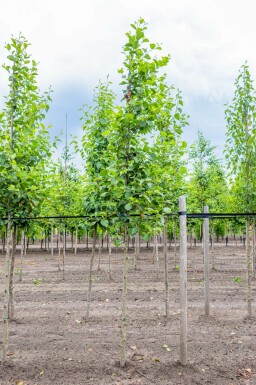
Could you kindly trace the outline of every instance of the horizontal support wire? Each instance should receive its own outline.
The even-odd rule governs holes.
[[[203,218],[222,219],[226,219],[240,217],[256,217],[256,213],[190,213],[192,214],[187,214],[187,218],[192,218],[197,219],[195,218],[200,218],[205,219]]]
[[[11,217],[10,219],[14,221],[31,220],[38,220],[57,219],[87,219],[98,220],[107,218],[109,219],[112,217],[104,216],[99,216],[79,215],[67,215],[65,216],[48,216],[28,217]],[[176,213],[172,213],[168,214],[164,213],[152,213],[150,214],[126,214],[127,218],[130,217],[135,217],[148,218],[153,217],[157,215],[170,216],[175,216],[179,215]],[[0,221],[6,221],[9,219],[6,217],[2,218],[0,218]]]
[[[227,219],[241,217],[256,217],[256,213],[187,213],[185,210],[184,212],[172,213],[167,214],[163,213],[139,214],[127,214],[127,218],[130,217],[141,217],[141,219],[144,219],[156,216],[157,215],[162,215],[168,217],[174,217],[183,215],[187,215],[187,219],[202,219],[206,218],[217,219]],[[56,220],[56,219],[60,220],[67,219],[86,219],[99,220],[107,218],[109,219],[112,217],[102,216],[78,215],[64,215],[60,216],[49,216],[27,217],[13,217],[10,219],[14,221],[31,220]],[[0,219],[0,221],[6,221],[9,219],[6,217]]]

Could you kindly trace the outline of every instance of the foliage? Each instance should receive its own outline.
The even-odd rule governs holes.
[[[5,103],[5,107],[0,116],[0,170],[1,196],[0,211],[2,216],[6,216],[7,210],[11,210],[16,216],[24,216],[29,214],[38,212],[38,208],[45,190],[45,186],[47,182],[47,173],[48,161],[51,154],[48,131],[44,126],[42,122],[49,107],[50,97],[49,92],[41,94],[38,88],[37,81],[37,63],[30,56],[27,51],[29,45],[27,41],[24,37],[20,36],[17,38],[12,38],[10,43],[6,45],[9,63],[3,66],[7,72],[9,77],[9,94],[6,98]]]
[[[239,74],[235,82],[235,93],[232,104],[228,105],[225,112],[227,127],[227,138],[225,151],[228,166],[233,182],[232,193],[236,202],[235,206],[241,210],[246,211],[255,210],[255,182],[256,160],[255,156],[256,150],[256,111],[255,107],[256,103],[256,96],[248,65],[245,63],[240,69]]]

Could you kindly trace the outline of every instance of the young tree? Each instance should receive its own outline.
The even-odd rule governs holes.
[[[126,34],[128,40],[123,49],[125,57],[123,68],[118,71],[123,77],[121,85],[126,87],[124,97],[125,105],[120,106],[116,114],[116,127],[110,147],[118,162],[109,171],[109,179],[112,186],[112,191],[118,198],[117,204],[118,220],[122,225],[123,233],[125,238],[124,253],[123,296],[121,320],[121,358],[120,363],[121,367],[125,366],[126,360],[126,324],[127,316],[126,306],[127,300],[128,266],[127,240],[128,234],[134,234],[140,223],[140,217],[133,217],[133,213],[143,215],[151,209],[156,196],[153,191],[155,173],[152,172],[155,161],[148,138],[150,134],[160,135],[164,138],[172,136],[172,147],[176,144],[176,132],[180,130],[184,119],[183,115],[175,112],[176,100],[171,96],[170,88],[166,83],[166,75],[159,71],[168,64],[170,57],[166,56],[158,58],[156,54],[161,48],[158,44],[150,43],[145,34],[147,27],[143,19],[139,19],[136,23],[131,25],[133,31]],[[151,227],[152,234],[155,227]]]
[[[9,94],[5,101],[5,107],[0,117],[0,170],[1,196],[1,212],[8,216],[7,227],[7,245],[5,275],[5,286],[3,320],[4,325],[3,340],[2,363],[6,360],[8,345],[8,321],[13,309],[13,300],[10,304],[11,313],[9,313],[9,301],[13,299],[12,280],[14,268],[14,255],[12,251],[12,237],[11,220],[12,216],[26,216],[33,212],[41,201],[46,181],[45,172],[50,154],[49,135],[42,122],[49,107],[50,98],[49,93],[41,94],[37,84],[37,64],[27,52],[29,44],[22,35],[17,38],[12,38],[10,43],[6,45],[9,63],[3,66],[9,77]]]
[[[115,197],[111,189],[111,185],[108,180],[109,176],[108,170],[113,161],[113,157],[108,148],[113,129],[115,111],[114,106],[115,94],[111,91],[109,81],[105,84],[101,82],[96,88],[94,97],[95,107],[92,109],[85,108],[84,113],[84,118],[83,128],[84,134],[82,138],[82,156],[85,162],[86,176],[86,183],[85,196],[83,200],[83,211],[88,215],[93,217],[87,221],[89,228],[93,226],[93,242],[88,281],[88,296],[86,317],[89,318],[92,283],[92,276],[93,264],[95,256],[95,251],[97,231],[100,227],[106,228],[111,225],[110,217],[116,213],[116,208]]]
[[[198,131],[198,138],[191,147],[189,154],[189,162],[191,162],[191,171],[188,189],[189,189],[189,194],[188,205],[195,211],[199,210],[203,212],[204,205],[213,206],[215,210],[217,205],[213,203],[216,201],[221,202],[223,192],[223,188],[219,189],[216,188],[216,182],[220,188],[221,185],[228,186],[225,182],[225,176],[220,162],[215,153],[216,147],[211,145],[210,141],[206,139],[201,131]],[[210,208],[212,211],[213,207]]]
[[[256,95],[248,66],[246,63],[239,69],[239,74],[235,82],[235,92],[232,104],[228,104],[225,113],[227,129],[226,154],[227,163],[231,176],[237,183],[237,193],[239,197],[239,208],[245,212],[253,211],[255,208],[255,188],[256,156],[255,158],[256,150]],[[248,285],[247,308],[248,319],[252,317],[251,294],[251,268],[252,262],[250,248],[250,232],[251,222],[249,217],[246,218],[246,244],[247,266],[247,281]]]

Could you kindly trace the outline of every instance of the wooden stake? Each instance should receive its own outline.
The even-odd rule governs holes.
[[[205,312],[205,316],[209,316],[209,218],[204,218],[204,223],[203,227],[204,235],[203,240],[204,238],[204,292]],[[204,213],[209,213],[209,209],[207,205],[204,208]]]
[[[246,273],[247,279],[247,316],[250,320],[252,317],[252,289],[251,285],[252,277],[252,259],[250,245],[250,219],[248,216],[246,219],[246,246],[247,266],[247,275]]]
[[[179,218],[180,226],[180,363],[185,366],[187,363],[187,227],[186,204],[186,199],[184,195],[179,198],[179,208],[180,214]]]
[[[164,262],[164,267],[165,293],[165,314],[166,318],[169,318],[170,314],[169,305],[169,289],[168,270],[168,265],[167,246],[167,231],[166,218],[164,218],[163,237],[163,242]]]

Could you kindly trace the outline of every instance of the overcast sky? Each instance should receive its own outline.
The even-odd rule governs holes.
[[[82,104],[91,104],[93,89],[100,78],[103,82],[109,73],[115,91],[120,94],[118,69],[122,62],[122,47],[126,41],[125,33],[130,29],[130,24],[142,16],[148,22],[148,35],[151,41],[162,43],[164,53],[170,53],[172,58],[167,70],[169,82],[181,90],[185,105],[185,110],[190,116],[190,125],[184,133],[184,138],[190,143],[195,140],[197,130],[202,130],[207,138],[222,151],[225,138],[224,104],[232,99],[234,91],[233,85],[240,66],[247,60],[250,67],[252,76],[256,79],[256,26],[255,22],[256,4],[255,0],[183,0],[179,1],[166,0],[37,0],[0,0],[0,62],[4,63],[6,55],[4,44],[9,41],[12,35],[17,36],[21,32],[32,44],[30,52],[35,60],[39,61],[39,77],[40,89],[45,90],[50,84],[54,90],[52,106],[46,121],[52,124],[54,133],[58,133],[61,129],[65,129],[65,115],[68,114],[68,130],[74,134],[79,134],[81,110]],[[0,69],[0,91],[1,103],[7,91],[7,80],[5,72]]]

